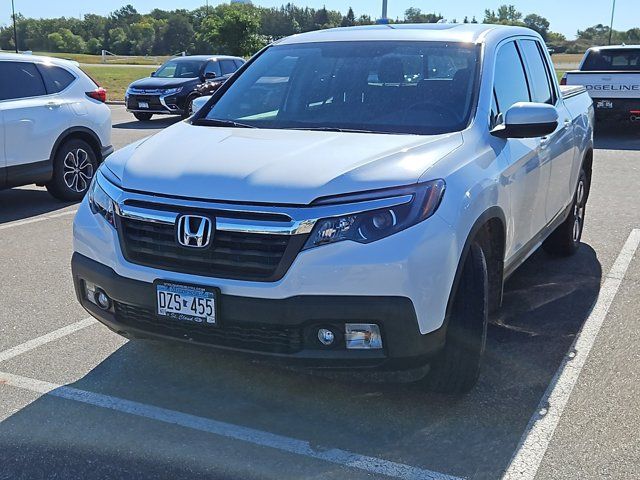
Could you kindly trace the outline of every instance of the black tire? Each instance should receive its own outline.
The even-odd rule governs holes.
[[[153,115],[152,113],[138,112],[134,112],[133,114],[136,119],[140,121],[150,121]]]
[[[488,319],[488,275],[485,255],[479,244],[473,243],[465,260],[457,289],[454,295],[448,320],[445,346],[438,356],[431,362],[430,369],[426,376],[421,380],[423,387],[432,392],[455,394],[466,393],[474,387],[479,376],[482,357],[485,349]]]
[[[82,139],[70,139],[61,144],[55,153],[53,165],[53,175],[51,181],[45,185],[51,195],[61,200],[68,201],[77,201],[82,199],[87,191],[90,183],[97,169],[98,165],[96,154],[90,145]]]
[[[197,98],[198,97],[192,95],[192,96],[188,97],[185,102],[185,107],[184,112],[181,116],[184,120],[192,115],[193,107],[193,102],[195,98]]]
[[[581,169],[570,213],[566,220],[554,230],[550,236],[544,241],[543,246],[544,250],[551,255],[562,256],[569,256],[574,254],[579,247],[584,224],[586,206],[589,190],[589,184],[585,171]]]

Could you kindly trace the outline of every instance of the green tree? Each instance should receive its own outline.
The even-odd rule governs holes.
[[[170,16],[162,32],[162,44],[164,47],[164,51],[170,54],[176,54],[183,51],[188,52],[192,49],[194,38],[194,29],[186,16],[181,14],[175,14]]]
[[[531,29],[537,32],[546,40],[549,32],[550,23],[546,18],[536,14],[530,14],[525,17],[523,21],[526,26]]]
[[[442,15],[433,13],[423,14],[420,8],[411,7],[405,11],[404,22],[407,23],[436,23],[440,20],[443,19]]]
[[[152,52],[155,41],[155,30],[151,18],[131,25],[130,30],[130,35],[132,43],[132,53],[139,55],[148,55]]]
[[[203,21],[203,30],[202,35],[208,42],[217,47],[221,52],[239,56],[250,56],[266,44],[266,40],[260,33],[260,15],[258,9],[250,5],[233,4],[231,5],[222,5],[216,8],[216,13]]]
[[[356,22],[355,15],[353,10],[350,6],[346,16],[343,17],[341,24],[341,26],[345,27],[352,26],[356,25]]]

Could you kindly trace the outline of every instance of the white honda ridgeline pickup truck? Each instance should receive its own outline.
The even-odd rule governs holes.
[[[605,123],[612,121],[619,125],[620,122],[640,122],[640,45],[622,45],[620,46],[594,47],[586,51],[578,70],[569,71],[565,73],[561,81],[562,85],[575,85],[584,86],[594,101],[596,121]]]
[[[500,307],[504,280],[541,245],[551,254],[570,255],[579,247],[591,177],[593,148],[591,99],[583,88],[560,89],[542,39],[530,29],[503,26],[438,24],[355,27],[311,32],[282,39],[262,50],[227,81],[193,117],[114,153],[103,163],[75,219],[72,267],[78,299],[91,315],[125,337],[174,339],[296,362],[315,368],[377,367],[395,370],[430,365],[422,384],[432,390],[458,392],[470,390],[478,377],[490,312]]]

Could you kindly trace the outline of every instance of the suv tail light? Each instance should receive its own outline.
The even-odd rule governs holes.
[[[102,87],[99,87],[94,90],[89,92],[86,92],[86,95],[90,98],[97,100],[104,103],[107,99],[107,94],[106,90]]]

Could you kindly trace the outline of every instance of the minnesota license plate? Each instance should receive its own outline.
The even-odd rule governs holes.
[[[217,325],[216,311],[217,289],[208,287],[185,285],[161,281],[156,282],[156,312],[158,316],[169,318],[173,320],[192,322],[213,326]]]
[[[138,102],[138,107],[142,109],[148,109],[149,107],[149,106],[148,102]]]
[[[596,104],[596,108],[605,109],[609,109],[613,108],[613,102],[609,100],[598,100]]]

